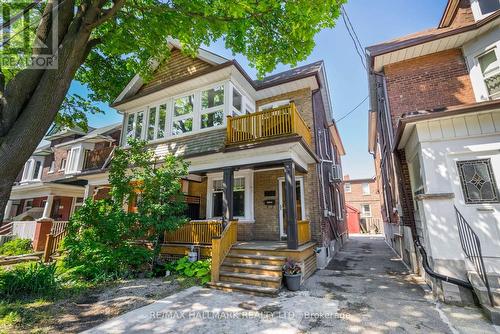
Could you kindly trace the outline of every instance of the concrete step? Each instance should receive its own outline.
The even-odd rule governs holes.
[[[213,288],[231,292],[235,291],[238,292],[242,292],[254,295],[262,296],[275,297],[279,294],[279,288],[264,287],[260,286],[242,284],[240,283],[218,282],[211,282],[207,284]]]
[[[250,264],[265,265],[283,265],[286,260],[286,257],[278,256],[254,255],[252,254],[241,254],[235,253],[231,251],[226,257],[226,262],[233,262]]]
[[[219,279],[221,282],[238,283],[249,285],[259,286],[279,289],[281,286],[281,277],[275,276],[260,275],[254,274],[222,271],[218,274],[220,275]]]
[[[485,286],[484,283],[479,275],[476,271],[467,271],[467,276],[469,280],[473,286]],[[487,273],[487,276],[490,287],[493,288],[499,289],[500,287],[500,274],[496,273]]]
[[[222,272],[223,271],[229,272],[244,273],[262,275],[281,277],[282,275],[282,266],[278,265],[265,265],[244,263],[234,262],[230,262],[224,261],[221,267]]]
[[[484,304],[482,306],[484,312],[491,322],[496,326],[500,326],[500,307],[491,307],[490,305]]]
[[[473,284],[474,291],[478,297],[481,304],[484,305],[490,305],[490,302],[488,293],[486,287],[482,286],[474,286]],[[500,306],[500,289],[498,289],[490,288],[495,306]]]

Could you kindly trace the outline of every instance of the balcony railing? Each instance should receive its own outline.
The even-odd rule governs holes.
[[[273,138],[295,134],[301,136],[309,146],[312,142],[311,131],[298,111],[293,103],[281,107],[254,113],[235,117],[228,117],[227,130],[227,145],[253,142]]]

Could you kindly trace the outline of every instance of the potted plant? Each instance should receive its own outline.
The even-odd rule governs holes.
[[[289,259],[288,258],[286,262],[283,266],[283,272],[285,279],[287,288],[291,291],[297,291],[300,289],[301,277],[301,267],[293,260]]]

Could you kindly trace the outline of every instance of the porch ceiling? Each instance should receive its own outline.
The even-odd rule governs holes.
[[[14,186],[12,189],[10,199],[15,200],[30,198],[41,197],[51,195],[59,196],[76,197],[84,197],[84,187],[82,186],[69,185],[63,184],[53,183],[35,182],[37,183],[31,183],[20,185]]]
[[[307,171],[307,166],[316,162],[317,159],[311,151],[305,148],[305,144],[300,141],[293,141],[289,142],[284,142],[269,146],[260,146],[238,150],[222,152],[204,156],[196,157],[188,159],[190,163],[189,172],[193,174],[208,173],[206,172],[219,171],[225,167],[248,168],[278,165],[282,165],[283,162],[291,160],[295,162],[297,168],[302,171]]]

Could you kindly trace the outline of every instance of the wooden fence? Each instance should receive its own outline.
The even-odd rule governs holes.
[[[67,234],[67,229],[65,229],[56,234],[51,233],[47,235],[46,243],[43,256],[43,262],[47,262],[51,261],[53,255],[56,254],[59,248],[60,244],[62,240]]]
[[[216,282],[219,281],[219,276],[220,268],[226,256],[229,252],[231,248],[237,241],[237,229],[238,221],[230,221],[220,236],[217,236],[212,239],[212,255],[211,274],[212,282]]]
[[[169,243],[196,244],[208,245],[212,244],[212,238],[221,235],[223,227],[221,221],[190,221],[175,231],[171,232],[165,233],[165,241]]]
[[[248,142],[293,134],[300,135],[310,146],[312,142],[312,136],[309,128],[293,103],[289,105],[272,109],[240,116],[232,117],[228,117],[227,132],[227,143],[232,144]]]

